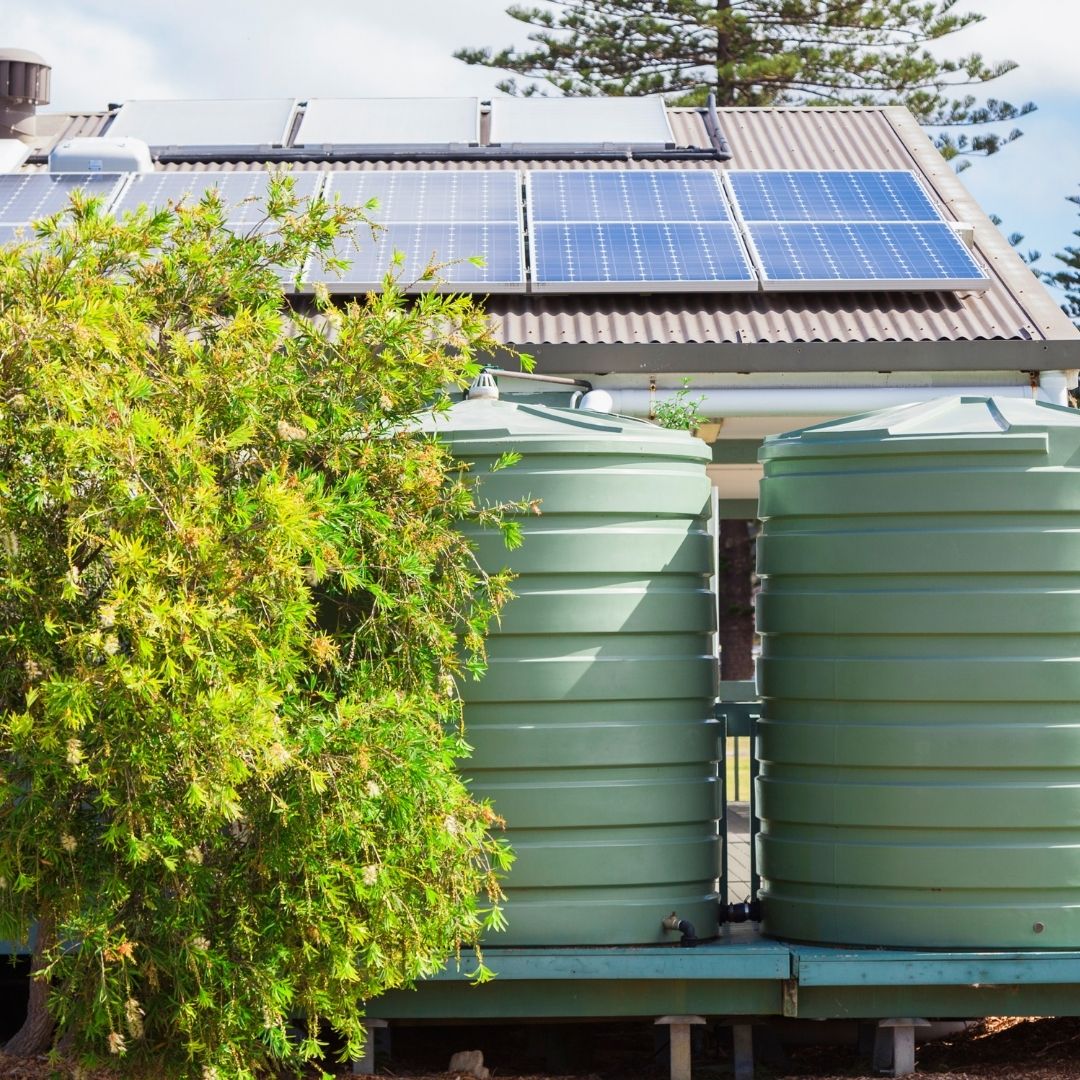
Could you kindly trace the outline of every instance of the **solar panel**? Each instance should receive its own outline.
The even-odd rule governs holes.
[[[532,96],[494,98],[491,103],[490,143],[565,146],[601,146],[608,145],[664,148],[674,146],[675,142],[663,99],[659,97],[592,97],[562,98]]]
[[[263,218],[271,173],[265,170],[235,171],[214,170],[202,172],[162,172],[135,174],[114,207],[116,213],[131,211],[143,204],[158,209],[181,202],[197,203],[209,189],[217,189],[227,207],[226,214],[228,226],[235,230],[253,226]],[[322,174],[302,171],[289,174],[294,180],[294,193],[301,198],[311,198],[317,193]]]
[[[326,145],[442,146],[479,143],[479,99],[474,97],[449,98],[317,98],[308,101],[294,143],[299,146]]]
[[[941,221],[942,217],[913,173],[909,171],[826,171],[732,170],[726,175],[739,215],[745,222],[848,221]]]
[[[107,210],[123,178],[115,174],[35,174],[0,174],[0,224],[7,226],[24,226],[33,221],[61,212],[68,206],[72,193],[78,188],[90,194],[104,197]]]
[[[732,218],[724,193],[715,173],[707,170],[535,170],[529,174],[531,220],[552,222],[590,221],[595,220],[641,222],[687,221],[714,221],[732,223]]]
[[[105,133],[109,136],[129,136],[138,138],[155,147],[188,146],[283,146],[288,138],[295,114],[296,100],[292,98],[266,99],[182,100],[131,100],[123,104]]]
[[[528,174],[529,237],[533,290],[544,292],[603,291],[753,290],[758,285],[715,170],[644,169],[640,170],[534,170]]]
[[[988,277],[935,205],[914,173],[900,170],[825,171],[733,170],[724,174],[726,183],[765,290],[829,290],[892,289],[901,290],[982,289],[988,284]]]
[[[380,289],[385,275],[394,265],[394,252],[400,252],[399,281],[414,289],[436,288],[470,291],[522,291],[524,287],[523,229],[519,173],[507,170],[418,171],[338,171],[329,173],[325,195],[339,197],[344,204],[362,206],[375,197],[380,205],[368,215],[384,228],[373,238],[365,228],[358,229],[356,237],[339,240],[337,255],[351,262],[343,277],[311,261],[304,278],[307,283],[323,282],[331,291],[360,292]],[[424,277],[431,262],[440,263],[437,282]],[[482,268],[465,260],[478,257],[484,261]]]
[[[747,225],[747,233],[766,289],[831,290],[860,288],[914,290],[984,288],[988,279],[951,227],[946,222],[892,223],[861,222],[845,223],[757,223]]]

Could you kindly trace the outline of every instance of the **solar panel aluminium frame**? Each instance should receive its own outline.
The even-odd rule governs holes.
[[[751,259],[761,290],[768,292],[842,292],[847,293],[893,291],[913,292],[928,291],[940,292],[985,291],[990,285],[990,278],[972,251],[968,250],[948,219],[937,209],[937,201],[927,189],[921,176],[913,170],[844,169],[840,170],[810,169],[755,169],[751,170],[723,170],[721,174],[728,201]],[[908,226],[931,223],[943,225],[950,229],[958,245],[964,248],[974,266],[983,272],[976,278],[823,278],[779,279],[770,277],[753,236],[753,224],[782,225],[897,225]],[[728,174],[744,172],[798,173],[802,174],[878,172],[908,172],[938,214],[936,218],[923,221],[910,220],[854,222],[806,220],[776,221],[747,221]]]
[[[409,293],[434,292],[452,294],[522,294],[528,291],[529,277],[526,256],[526,227],[521,196],[523,180],[521,169],[479,169],[475,170],[423,170],[425,175],[459,177],[488,173],[514,177],[516,218],[511,222],[469,221],[448,222],[435,220],[410,222],[403,219],[381,222],[389,230],[394,224],[439,225],[443,224],[470,225],[512,224],[516,226],[516,257],[521,280],[513,282],[484,282],[420,281],[409,283]],[[383,282],[350,279],[346,270],[344,277],[313,280],[308,277],[316,259],[311,256],[303,268],[300,287],[305,293],[313,291],[317,284],[332,294],[352,294],[381,291]],[[340,170],[327,170],[322,190],[323,196],[329,199],[335,194],[331,183]],[[364,171],[364,175],[381,176],[394,176],[394,171]]]
[[[525,174],[525,200],[528,249],[530,257],[527,273],[531,292],[535,294],[670,293],[688,292],[733,293],[758,292],[761,287],[757,268],[731,204],[730,194],[722,184],[718,170],[681,170],[715,176],[722,200],[727,204],[729,215],[725,222],[700,221],[679,219],[670,224],[723,224],[732,227],[735,241],[749,276],[745,279],[710,279],[600,281],[590,280],[545,283],[536,279],[536,253],[532,230],[538,225],[551,224],[569,225],[578,224],[598,225],[623,223],[613,218],[552,222],[537,218],[533,211],[533,176],[539,174],[550,175],[553,171],[582,172],[590,170],[546,170],[526,169]],[[635,169],[630,171],[636,173],[654,172],[664,174],[678,173],[678,169]]]

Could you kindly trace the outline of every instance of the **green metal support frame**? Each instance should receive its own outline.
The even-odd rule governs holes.
[[[764,939],[748,926],[730,929],[716,941],[692,949],[672,947],[551,949],[486,949],[484,959],[497,978],[482,985],[470,985],[468,964],[451,965],[413,991],[394,991],[369,1004],[370,1014],[387,1020],[464,1021],[589,1018],[650,1018],[673,1010],[712,1017],[883,1018],[908,1015],[963,1018],[992,1015],[1080,1015],[1080,952],[917,952],[811,947]]]

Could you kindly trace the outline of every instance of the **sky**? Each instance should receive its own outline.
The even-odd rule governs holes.
[[[187,0],[173,5],[154,0],[39,0],[3,14],[5,44],[39,51],[53,67],[53,109],[95,109],[133,97],[211,98],[277,96],[491,95],[500,76],[492,70],[464,65],[450,55],[459,46],[523,44],[526,28],[505,14],[506,0],[232,0]],[[938,44],[940,54],[954,57],[980,51],[989,61],[1014,60],[1019,67],[978,92],[1018,104],[1034,100],[1038,110],[1018,122],[1025,135],[996,156],[976,161],[961,177],[983,207],[1003,218],[1003,230],[1025,234],[1024,247],[1043,251],[1042,266],[1054,269],[1053,253],[1076,241],[1070,234],[1080,226],[1079,209],[1064,198],[1080,191],[1080,71],[1076,48],[1080,37],[1080,0],[958,0],[956,11],[979,11],[986,20]]]

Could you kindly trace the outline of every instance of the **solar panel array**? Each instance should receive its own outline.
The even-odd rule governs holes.
[[[717,173],[703,170],[543,170],[530,172],[527,193],[529,215],[532,280],[536,291],[640,291],[643,285],[655,290],[756,289],[757,283],[731,215]]]
[[[901,289],[910,291],[984,289],[990,281],[913,173],[901,171],[787,171],[687,169],[586,169],[534,169],[524,177],[514,169],[293,171],[295,193],[303,199],[321,195],[354,206],[377,201],[367,213],[380,227],[373,236],[365,227],[340,241],[336,253],[350,264],[342,276],[313,260],[301,274],[302,288],[320,283],[337,292],[377,290],[390,270],[403,288],[485,292],[594,292]],[[198,198],[215,187],[226,205],[226,227],[240,231],[258,227],[271,174],[263,170],[127,174],[0,174],[0,241],[12,240],[34,220],[62,211],[76,187],[103,194],[107,208],[119,213],[143,204],[160,207]]]
[[[368,291],[380,287],[386,274],[392,269],[401,284],[417,289],[433,288],[485,292],[525,291],[520,173],[506,170],[417,171],[338,171],[327,174],[326,198],[339,197],[344,204],[363,206],[374,198],[378,205],[367,213],[381,227],[373,236],[361,227],[355,236],[341,239],[336,254],[351,263],[344,276],[324,268],[314,259],[306,269],[305,283],[320,282],[332,291]]]
[[[197,203],[210,189],[216,189],[225,205],[227,227],[235,231],[242,231],[256,225],[265,216],[265,204],[271,173],[263,170],[239,171],[161,172],[133,174],[129,183],[120,194],[113,207],[115,213],[131,211],[143,204],[153,208],[162,208],[182,202]],[[319,172],[291,172],[294,193],[301,198],[312,198],[317,192],[322,182]]]
[[[28,239],[32,237],[31,223],[61,212],[68,206],[75,189],[81,189],[89,194],[103,196],[108,206],[123,178],[115,174],[38,174],[0,174],[0,243],[6,243],[16,239]]]
[[[725,177],[764,290],[945,289],[975,289],[985,287],[988,279],[953,229],[944,220],[913,173],[905,171],[778,171],[732,170]]]

